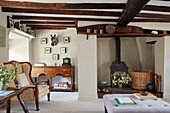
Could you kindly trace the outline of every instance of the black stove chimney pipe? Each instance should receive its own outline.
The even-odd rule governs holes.
[[[121,48],[120,37],[115,37],[116,47],[116,61],[120,62],[121,60]]]

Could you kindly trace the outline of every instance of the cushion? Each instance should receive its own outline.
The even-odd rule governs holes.
[[[22,86],[22,87],[27,85],[31,85],[30,84],[25,74],[26,73],[21,73],[23,74],[18,74],[16,78],[18,83],[18,85]]]

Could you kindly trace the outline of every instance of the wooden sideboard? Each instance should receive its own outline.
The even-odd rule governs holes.
[[[50,81],[50,87],[51,91],[58,91],[56,90],[65,91],[70,91],[72,92],[74,88],[74,81],[75,83],[74,78],[74,67],[72,66],[35,66],[32,68],[31,77],[37,77],[41,74],[45,74],[45,76],[49,77]],[[64,77],[70,77],[71,79],[70,89],[53,89],[52,84],[52,78],[56,76],[57,75],[62,75]]]

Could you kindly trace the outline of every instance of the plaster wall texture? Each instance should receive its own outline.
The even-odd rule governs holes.
[[[29,62],[30,62],[30,41],[31,43],[30,39],[27,38],[16,34],[14,33],[10,33],[9,36],[10,43],[9,48],[9,61],[14,60],[21,62],[26,62],[24,61]]]
[[[94,100],[98,98],[97,95],[97,37],[94,35],[89,35],[89,39],[87,41],[87,36],[85,35],[78,35],[78,68],[78,80],[79,84],[78,88],[79,92],[79,96],[78,98],[79,100],[83,100],[90,99],[90,100],[94,99]]]
[[[9,61],[8,60],[9,51],[8,53],[9,50],[9,48],[8,44],[9,46],[8,41],[8,29],[6,27],[7,25],[7,15],[6,15],[2,13],[1,12],[0,10],[0,26],[2,26],[6,28],[6,45],[5,47],[0,47],[0,63],[5,62]]]
[[[77,83],[78,73],[77,75],[78,67],[78,58],[77,53],[78,45],[78,41],[76,29],[72,28],[65,30],[36,30],[36,35],[37,35],[35,39],[32,39],[32,61],[33,66],[34,64],[39,62],[41,63],[45,63],[49,66],[54,66],[56,62],[58,66],[59,65],[62,65],[63,61],[63,58],[67,57],[71,58],[71,62],[72,66],[75,66],[75,72],[76,90],[77,88]],[[53,35],[56,34],[58,40],[58,44],[55,46],[51,46],[51,35]],[[54,82],[58,80],[65,82],[68,81],[70,82],[70,79],[63,78],[61,77],[55,77],[54,80]],[[63,43],[63,37],[65,37],[68,36],[70,37],[70,43]],[[60,48],[62,47],[66,47],[67,51],[65,54],[61,54],[60,52]],[[45,49],[46,47],[50,47],[52,50],[53,51],[49,54],[45,53]],[[53,60],[52,57],[53,54],[59,54],[59,60]],[[47,44],[41,44],[41,39],[43,38],[47,38]]]

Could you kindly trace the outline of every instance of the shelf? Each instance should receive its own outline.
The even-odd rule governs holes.
[[[166,36],[170,36],[170,34],[150,34],[136,33],[120,33],[110,34],[106,34],[92,33],[79,32],[78,34],[92,35],[97,35],[99,37],[113,37],[117,36],[124,37],[143,37],[147,36],[152,37],[159,37]]]
[[[35,37],[29,34],[15,28],[11,28],[10,33],[12,33],[25,37],[30,39],[30,40],[34,38],[35,38]]]
[[[72,90],[70,89],[56,89],[52,88],[51,91],[60,91],[63,92],[61,91],[66,92],[68,91],[68,92]]]

